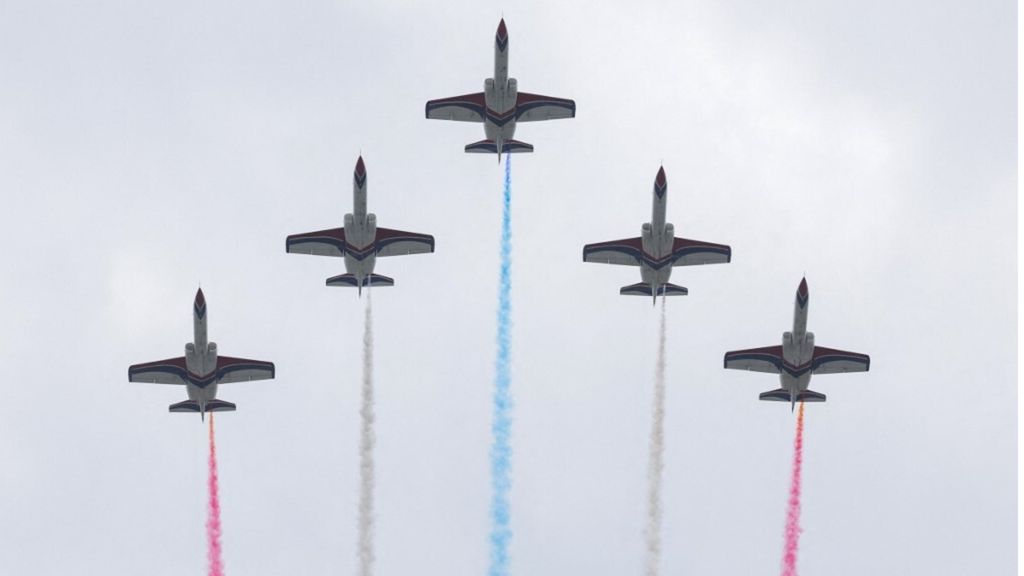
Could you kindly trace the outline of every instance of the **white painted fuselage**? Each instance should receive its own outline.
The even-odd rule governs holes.
[[[793,328],[791,332],[784,332],[782,340],[782,354],[786,363],[795,367],[804,366],[811,362],[814,355],[814,333],[806,331],[807,326],[809,303],[809,292],[804,278],[800,284],[797,291],[794,306]],[[790,392],[793,404],[800,392],[807,391],[812,374],[811,370],[798,371],[799,375],[795,376],[783,369],[780,373],[780,384],[782,388]]]
[[[346,272],[354,276],[360,291],[365,279],[370,277],[373,273],[376,261],[376,252],[374,248],[377,232],[377,220],[375,214],[367,212],[367,202],[368,176],[361,156],[360,155],[353,176],[353,212],[344,215],[344,231],[347,247],[344,257]]]
[[[185,345],[185,359],[188,372],[190,377],[186,384],[188,398],[199,403],[201,414],[205,414],[207,401],[216,399],[217,387],[216,379],[210,377],[217,368],[217,346],[215,342],[209,342],[207,335],[207,314],[205,298],[201,289],[197,292],[194,303],[193,314],[194,341]]]
[[[667,180],[662,167],[657,174],[652,193],[652,217],[650,222],[642,225],[641,236],[643,252],[651,258],[646,258],[641,261],[640,269],[642,281],[652,286],[655,297],[658,293],[658,287],[668,284],[672,271],[672,263],[668,258],[673,251],[674,239],[674,226],[670,223],[666,223],[667,193]]]

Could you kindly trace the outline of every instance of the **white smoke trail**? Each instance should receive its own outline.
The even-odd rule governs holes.
[[[663,296],[662,301],[655,379],[652,426],[649,444],[648,488],[648,515],[645,535],[647,552],[645,572],[647,576],[657,576],[659,568],[661,552],[661,538],[660,531],[662,514],[661,495],[664,442],[663,426],[664,422],[666,325],[665,299]]]
[[[364,346],[361,418],[360,457],[360,486],[358,520],[358,555],[360,576],[372,576],[375,557],[374,552],[374,490],[375,486],[374,453],[375,438],[374,423],[373,354],[374,343],[373,338],[371,289],[367,293],[365,312],[363,342]]]

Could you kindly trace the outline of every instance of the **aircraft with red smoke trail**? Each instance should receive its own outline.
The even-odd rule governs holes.
[[[434,238],[430,235],[378,227],[375,213],[367,213],[367,173],[361,155],[357,161],[353,177],[354,213],[345,214],[343,227],[291,235],[286,238],[286,252],[293,253],[340,257],[344,258],[347,273],[326,279],[326,286],[357,287],[360,296],[362,287],[394,286],[394,279],[373,273],[377,257],[430,253],[434,252]]]
[[[808,389],[812,374],[827,374],[869,371],[870,357],[864,354],[816,346],[813,332],[806,331],[809,302],[809,294],[806,279],[802,279],[796,293],[793,332],[783,332],[782,345],[727,352],[724,357],[724,368],[779,374],[781,382],[781,388],[760,394],[760,401],[790,401],[792,410],[796,402],[826,402],[826,395]]]
[[[517,122],[539,121],[575,117],[576,106],[574,100],[532,94],[518,91],[517,80],[508,76],[509,39],[503,18],[499,24],[495,37],[494,58],[495,66],[494,77],[485,79],[483,92],[427,101],[425,109],[426,118],[468,122],[483,123],[486,139],[465,146],[465,153],[497,153],[499,164],[502,153],[524,153],[533,151],[533,145],[513,139]]]
[[[675,237],[673,224],[666,223],[667,181],[663,167],[657,173],[653,190],[652,222],[642,224],[640,237],[584,245],[583,260],[589,262],[634,266],[640,267],[642,282],[620,288],[620,294],[650,296],[655,303],[657,296],[688,295],[687,288],[669,283],[673,266],[725,263],[731,262],[731,246]]]
[[[200,413],[203,420],[206,412],[235,411],[237,405],[216,398],[218,384],[270,379],[275,377],[275,367],[273,363],[218,355],[217,343],[207,340],[207,313],[205,297],[200,287],[196,294],[193,309],[194,342],[185,344],[185,356],[130,366],[128,370],[129,381],[162,384],[185,385],[189,399],[169,406],[169,411],[176,413]]]

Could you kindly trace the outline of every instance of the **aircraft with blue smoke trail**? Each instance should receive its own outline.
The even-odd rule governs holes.
[[[783,332],[782,345],[727,352],[724,357],[724,368],[779,374],[781,382],[781,388],[760,394],[760,401],[790,401],[792,410],[796,402],[826,402],[826,395],[808,389],[812,374],[827,374],[869,371],[870,357],[864,354],[816,346],[813,332],[806,331],[809,302],[809,293],[806,280],[802,279],[796,293],[793,328],[793,332]]]
[[[682,266],[721,263],[728,263],[731,259],[731,247],[726,245],[674,237],[674,225],[666,222],[667,182],[663,166],[658,172],[654,183],[652,221],[642,225],[640,237],[584,245],[583,261],[640,267],[642,282],[622,287],[619,294],[630,295],[651,296],[655,303],[657,296],[688,295],[687,288],[669,283],[673,266]]]
[[[497,153],[499,164],[502,153],[521,153],[534,151],[533,145],[513,139],[517,122],[540,121],[575,117],[576,106],[574,100],[532,94],[518,91],[517,80],[508,76],[509,39],[503,18],[499,24],[495,37],[494,58],[495,66],[494,77],[485,79],[483,92],[427,101],[425,109],[426,118],[479,123],[484,123],[485,139],[465,146],[465,153]]]
[[[430,253],[434,251],[434,238],[430,235],[378,227],[375,213],[367,213],[367,174],[363,160],[360,155],[355,167],[353,179],[354,213],[345,214],[343,227],[291,235],[286,238],[286,252],[293,253],[339,257],[343,257],[347,273],[326,279],[326,286],[357,287],[360,296],[362,287],[394,286],[394,279],[373,273],[377,257]]]
[[[219,355],[217,344],[207,340],[207,312],[205,298],[200,287],[194,299],[193,315],[194,341],[186,344],[184,356],[129,366],[128,372],[129,381],[162,384],[185,385],[189,399],[169,406],[169,411],[173,413],[200,413],[203,420],[206,412],[235,411],[237,405],[216,398],[218,384],[269,379],[273,379],[275,375],[274,363]]]

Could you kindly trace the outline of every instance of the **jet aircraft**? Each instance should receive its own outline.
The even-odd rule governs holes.
[[[827,374],[851,372],[865,372],[869,370],[870,356],[863,354],[815,346],[814,333],[806,331],[809,297],[806,280],[802,279],[796,293],[793,332],[784,332],[781,346],[775,346],[727,352],[724,357],[724,368],[755,371],[780,375],[781,388],[760,394],[760,401],[790,401],[792,410],[796,402],[826,402],[826,395],[808,389],[812,374]]]
[[[509,152],[514,153],[533,152],[533,145],[513,139],[517,122],[537,121],[575,117],[576,106],[574,100],[532,94],[518,91],[517,79],[508,77],[508,59],[509,39],[503,18],[496,31],[494,52],[495,66],[494,77],[485,79],[483,92],[427,101],[425,109],[426,118],[483,123],[486,139],[465,146],[465,153],[496,153],[500,164],[501,154]]]
[[[286,252],[326,256],[344,257],[347,273],[326,279],[327,286],[340,286],[357,287],[360,296],[362,287],[394,286],[394,279],[373,273],[377,257],[427,253],[434,252],[434,238],[429,235],[377,227],[375,214],[367,212],[367,174],[361,155],[356,164],[353,181],[354,197],[354,214],[345,214],[343,227],[292,235],[286,238]]]
[[[194,342],[185,344],[185,356],[130,366],[128,370],[129,381],[136,382],[185,385],[189,399],[169,406],[169,411],[173,413],[200,413],[203,420],[206,412],[235,411],[236,405],[216,397],[218,384],[256,380],[273,379],[275,374],[274,363],[218,355],[217,344],[207,340],[207,326],[206,303],[203,293],[200,288],[196,294],[193,308]]]
[[[728,263],[731,259],[731,247],[725,245],[674,237],[674,225],[666,222],[667,182],[664,169],[660,167],[654,183],[652,221],[642,225],[640,237],[585,245],[583,249],[583,261],[640,267],[642,282],[622,287],[619,294],[650,296],[655,303],[658,295],[687,295],[687,288],[668,283],[673,266],[721,263]]]

